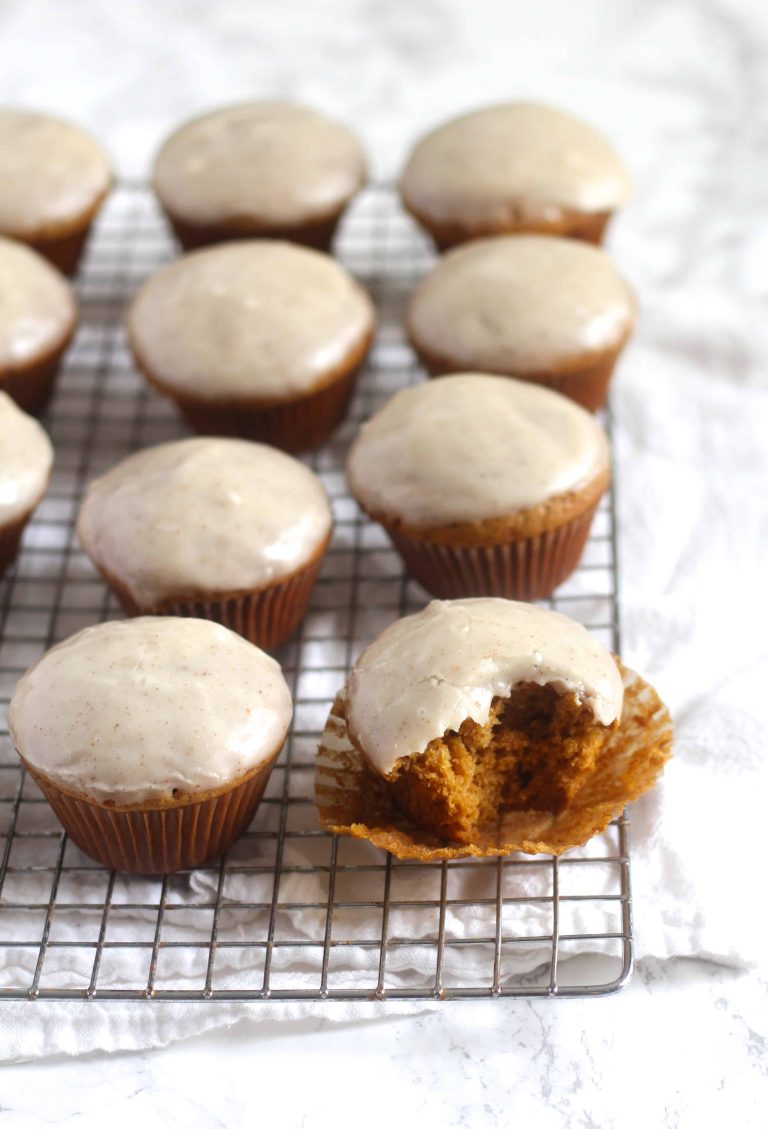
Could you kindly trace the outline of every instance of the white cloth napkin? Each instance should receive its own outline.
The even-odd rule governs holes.
[[[715,281],[711,286],[657,289],[646,308],[641,335],[621,377],[617,397],[624,657],[658,687],[673,712],[677,733],[674,757],[657,790],[632,808],[633,875],[639,953],[657,956],[706,956],[743,968],[765,959],[764,918],[759,872],[768,785],[766,686],[768,682],[768,490],[768,388],[760,385],[763,364],[750,324],[750,297],[721,294]]]

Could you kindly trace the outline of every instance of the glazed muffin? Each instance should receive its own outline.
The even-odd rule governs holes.
[[[285,242],[254,239],[193,252],[161,270],[140,288],[129,315],[129,339],[137,365],[150,384],[173,400],[190,426],[199,433],[237,436],[266,442],[293,452],[319,445],[331,434],[346,412],[358,369],[369,349],[374,332],[374,310],[367,294],[344,269],[326,255]]]
[[[77,269],[92,223],[109,191],[112,179],[109,163],[99,144],[86,132],[74,124],[50,115],[10,108],[0,110],[0,233],[28,243],[66,274],[73,274]]]
[[[593,770],[609,733],[620,723],[623,695],[622,679],[614,658],[581,625],[560,614],[526,604],[496,599],[432,602],[424,611],[391,624],[361,655],[352,670],[347,689],[348,734],[374,772],[385,779],[397,806],[418,826],[446,840],[467,844],[506,810],[564,811]]]
[[[199,117],[183,125],[166,140],[156,159],[152,178],[154,190],[179,241],[187,249],[226,240],[258,236],[287,239],[322,249],[329,248],[340,216],[366,179],[365,156],[357,139],[344,125],[314,110],[287,102],[267,101],[230,106]]]
[[[414,292],[407,311],[407,332],[413,348],[431,375],[471,370],[502,374],[547,385],[593,411],[603,406],[614,367],[635,323],[635,303],[631,290],[602,250],[574,241],[547,236],[525,235],[478,240],[447,253]]]
[[[605,433],[593,416],[559,394],[536,385],[493,375],[457,374],[401,391],[364,425],[350,451],[347,470],[351,491],[367,514],[383,526],[413,576],[433,595],[445,598],[489,595],[528,600],[546,597],[574,570],[581,556],[598,503],[610,480],[610,453]]]
[[[0,392],[0,578],[4,574],[17,555],[24,528],[45,494],[49,483],[53,459],[53,449],[47,434],[37,422],[20,410],[5,393]]]
[[[400,190],[404,206],[429,233],[440,250],[482,236],[531,232],[554,234],[600,243],[611,215],[629,198],[629,180],[621,161],[608,142],[588,124],[556,108],[531,102],[517,102],[479,109],[452,120],[427,134],[415,145],[401,177]]]
[[[321,825],[330,832],[369,842],[399,858],[431,862],[468,857],[497,857],[517,853],[559,855],[598,834],[632,801],[653,786],[672,752],[673,728],[669,712],[651,685],[612,657],[581,626],[564,616],[529,605],[494,598],[432,603],[421,612],[392,624],[360,656],[345,687],[336,696],[320,741],[315,770],[315,796]]]
[[[291,635],[306,614],[309,599],[331,535],[332,523],[329,501],[319,478],[301,463],[274,448],[235,439],[197,438],[163,444],[133,454],[89,486],[77,521],[77,533],[86,552],[113,589],[128,615],[179,615],[219,621],[264,649],[272,649]]]
[[[0,237],[0,389],[10,396],[26,411],[37,413],[44,409],[51,397],[62,357],[73,336],[77,321],[77,308],[73,291],[66,279],[35,251],[13,240]]]
[[[152,617],[101,624],[84,630],[49,650],[20,680],[9,706],[9,730],[22,761],[76,845],[106,866],[131,872],[158,873],[193,867],[221,854],[247,829],[288,731],[292,713],[291,695],[276,661],[223,626],[204,621]]]

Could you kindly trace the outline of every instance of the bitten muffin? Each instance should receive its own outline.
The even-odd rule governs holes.
[[[79,126],[50,115],[15,109],[0,109],[0,233],[28,243],[66,274],[73,274],[77,268],[92,224],[113,182],[109,163],[99,144]]]
[[[268,101],[229,106],[185,123],[167,139],[157,156],[152,177],[154,189],[179,241],[187,249],[225,240],[257,236],[283,238],[324,249],[329,247],[341,215],[366,178],[365,155],[356,137],[342,124],[314,110],[287,102]]]
[[[347,689],[347,718],[350,737],[376,774],[385,778],[397,805],[416,825],[452,842],[471,843],[480,831],[508,810],[529,809],[558,813],[567,807],[591,772],[611,730],[620,723],[624,684],[614,658],[579,624],[558,613],[522,603],[493,599],[432,602],[424,611],[391,624],[361,655],[352,670]]]
[[[26,411],[37,413],[44,409],[52,394],[61,359],[74,334],[77,321],[77,307],[73,291],[66,279],[35,251],[13,240],[0,237],[0,389],[10,396]]]
[[[4,393],[0,391],[0,578],[4,574],[17,555],[24,528],[45,494],[49,483],[53,459],[53,448],[47,435],[37,421],[28,416]]]
[[[222,853],[247,829],[288,731],[292,713],[291,695],[276,661],[223,626],[204,621],[152,617],[101,624],[84,630],[52,648],[22,676],[9,706],[9,729],[18,754],[75,844],[105,866],[138,873],[160,873],[196,866]]]
[[[492,372],[541,383],[562,393],[592,411],[604,405],[612,372],[634,325],[635,304],[632,292],[603,251],[575,241],[546,236],[524,235],[479,240],[447,253],[414,291],[407,313],[407,329],[412,346],[431,375],[470,370]]]
[[[160,271],[141,287],[129,314],[129,339],[136,363],[150,384],[173,400],[191,427],[200,433],[238,436],[270,443],[290,451],[303,450],[324,442],[344,416],[358,369],[371,345],[375,321],[373,307],[367,294],[344,269],[325,254],[285,242],[257,240],[227,244],[190,253]]]
[[[630,188],[626,171],[611,145],[588,124],[556,108],[531,102],[518,102],[479,109],[450,121],[424,136],[413,149],[401,177],[400,190],[405,207],[433,238],[439,250],[485,235],[537,232],[562,235],[599,244],[611,215],[628,199]]]
[[[332,530],[330,503],[318,477],[298,461],[273,448],[234,439],[198,438],[163,444],[131,455],[89,486],[78,518],[77,531],[84,549],[116,593],[128,615],[181,615],[218,621],[267,650],[287,639],[304,617]]]
[[[347,470],[351,490],[366,513],[384,527],[410,573],[433,595],[445,598],[490,595],[526,600],[547,597],[575,568],[583,552],[595,511],[610,479],[610,455],[606,434],[593,416],[564,397],[545,388],[490,374],[459,374],[402,390],[363,426],[350,451]]]

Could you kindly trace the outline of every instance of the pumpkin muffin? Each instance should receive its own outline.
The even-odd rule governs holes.
[[[219,624],[190,619],[150,617],[91,626],[52,648],[22,676],[9,706],[9,730],[22,761],[76,845],[107,867],[142,873],[160,873],[196,866],[222,853],[247,829],[288,731],[292,713],[291,695],[276,661]]]
[[[400,188],[403,204],[442,250],[471,239],[490,235],[535,232],[566,236],[598,244],[614,211],[626,202],[630,189],[626,171],[610,144],[588,124],[556,108],[531,102],[517,102],[479,109],[452,120],[427,134],[415,146],[402,173]]]
[[[558,813],[568,806],[591,773],[609,734],[621,719],[623,694],[622,677],[613,657],[580,624],[554,612],[523,603],[494,599],[431,602],[425,610],[391,624],[358,658],[347,685],[348,734],[375,773],[386,780],[396,805],[419,827],[452,842],[471,843],[483,827],[497,822],[503,811],[528,809]]]
[[[437,602],[388,628],[359,658],[348,682],[335,698],[320,742],[315,769],[315,798],[322,827],[373,844],[398,858],[431,862],[468,857],[497,857],[517,853],[559,855],[602,832],[630,803],[652,787],[672,753],[673,728],[669,712],[651,685],[608,655],[575,621],[534,606],[494,599]]]
[[[267,101],[228,106],[185,123],[167,139],[156,158],[152,180],[156,194],[179,241],[187,249],[226,240],[258,236],[286,239],[328,250],[341,215],[366,178],[365,155],[356,137],[342,124],[318,112],[289,102]]]
[[[468,373],[450,376],[401,391],[364,425],[351,449],[347,469],[351,490],[366,513],[384,527],[410,572],[431,594],[444,598],[489,595],[528,600],[546,597],[574,570],[581,556],[597,506],[610,480],[610,456],[606,435],[594,417],[559,394],[539,386],[500,376]]]
[[[28,243],[67,275],[75,274],[93,221],[111,188],[112,176],[108,160],[98,143],[78,126],[54,116],[17,109],[0,109],[0,233]]]
[[[35,251],[20,243],[0,236],[0,389],[10,396],[25,410],[32,413],[40,413],[50,400],[62,357],[74,334],[77,321],[77,307],[73,291],[66,279]]]
[[[286,242],[251,239],[192,252],[161,270],[142,286],[132,305],[129,317],[129,339],[137,365],[150,384],[173,400],[192,429],[203,434],[230,435],[266,442],[294,452],[318,445],[328,438],[345,414],[358,370],[371,344],[376,320],[369,296],[342,267],[325,254]]]
[[[77,521],[78,535],[87,554],[112,587],[128,615],[179,615],[219,621],[264,649],[272,649],[291,635],[303,618],[331,535],[332,523],[329,501],[319,478],[300,462],[273,448],[236,439],[194,438],[164,444],[134,453],[89,486]]]
[[[431,375],[470,370],[492,372],[543,384],[560,392],[592,411],[604,406],[613,369],[634,325],[635,304],[632,292],[603,251],[575,241],[546,236],[524,235],[478,240],[447,253],[414,291],[407,313],[407,329],[412,346]]]
[[[4,393],[0,391],[0,578],[4,574],[17,555],[24,528],[42,499],[48,487],[53,460],[53,448],[47,435],[37,421],[28,416]]]

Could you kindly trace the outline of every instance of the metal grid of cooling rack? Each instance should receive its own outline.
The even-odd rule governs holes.
[[[621,988],[631,973],[632,950],[627,824],[624,816],[583,848],[561,858],[514,856],[505,859],[427,864],[399,862],[365,843],[329,836],[318,828],[312,796],[313,756],[331,702],[359,650],[392,619],[423,606],[428,596],[406,576],[380,529],[362,519],[344,485],[343,458],[357,426],[400,387],[421,377],[400,331],[405,299],[431,262],[431,251],[397,206],[392,191],[382,185],[365,191],[348,216],[336,245],[339,256],[375,296],[382,326],[348,418],[330,444],[307,460],[323,479],[333,499],[336,529],[308,618],[298,636],[277,653],[297,702],[292,732],[251,828],[224,859],[194,871],[155,879],[110,874],[73,847],[31,780],[21,772],[5,728],[0,736],[0,999],[426,999],[601,994]],[[98,620],[120,616],[119,609],[77,545],[73,524],[83,486],[131,450],[184,434],[170,406],[136,377],[125,348],[122,316],[139,283],[174,253],[150,194],[140,185],[122,185],[113,195],[100,220],[77,285],[83,317],[46,422],[57,450],[53,488],[27,531],[19,560],[0,587],[0,694],[4,712],[19,675],[51,644]],[[549,603],[586,623],[606,644],[619,651],[614,504],[612,495],[599,511],[583,563]]]

